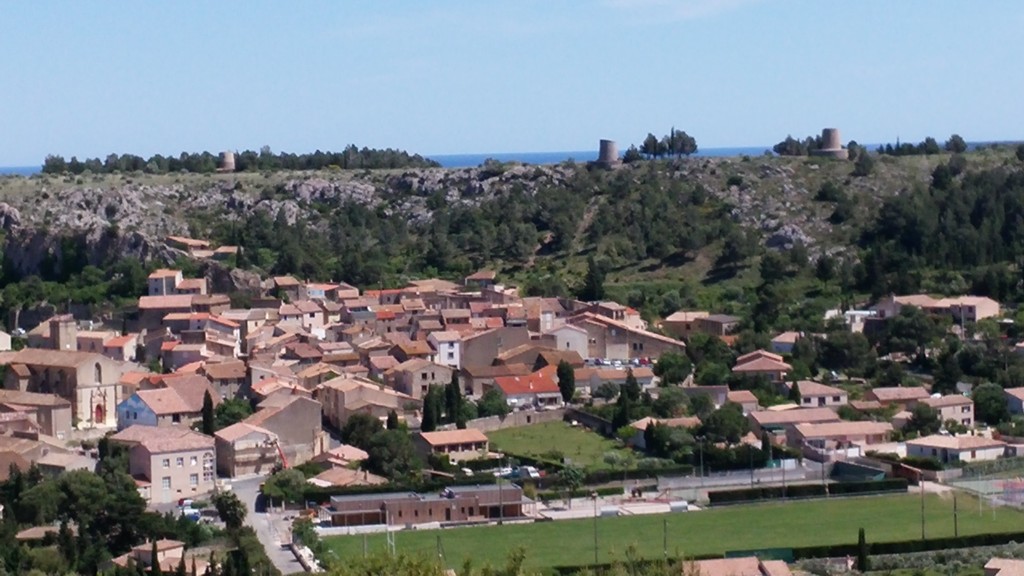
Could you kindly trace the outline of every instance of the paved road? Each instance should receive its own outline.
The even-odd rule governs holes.
[[[262,504],[257,501],[260,483],[265,479],[261,476],[237,479],[232,481],[232,489],[249,509],[245,523],[253,528],[275,567],[284,575],[298,573],[304,571],[302,566],[295,557],[291,550],[282,546],[282,541],[289,542],[290,521],[284,519],[285,515],[278,512],[268,512]]]

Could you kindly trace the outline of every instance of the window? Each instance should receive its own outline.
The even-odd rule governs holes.
[[[172,423],[176,423],[174,424],[180,423],[180,414],[173,414],[172,417]]]
[[[961,408],[961,413],[966,413],[970,412],[971,408],[970,406],[964,406],[962,407]]]
[[[176,467],[180,468],[184,466],[184,458],[182,457],[177,457],[176,460]]]
[[[163,477],[161,481],[161,485],[163,490],[170,490],[171,488],[171,478],[169,477]]]
[[[833,402],[840,402],[840,396],[833,396],[832,399]]]
[[[191,466],[195,466],[198,464],[198,460],[196,456],[191,456],[190,459],[190,464]]]
[[[189,479],[190,486],[194,488],[198,486],[199,479],[198,474],[190,474]]]
[[[427,380],[427,374],[428,373],[425,372],[421,373],[421,380]]]
[[[449,360],[453,360],[454,358],[454,352],[452,351],[448,351],[447,356],[447,357]]]
[[[162,462],[162,468],[169,468],[170,464],[170,460],[168,459],[163,459]]]

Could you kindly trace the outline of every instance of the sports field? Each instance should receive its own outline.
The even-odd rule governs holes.
[[[583,427],[573,427],[564,422],[559,421],[494,431],[487,434],[493,450],[535,457],[558,457],[553,459],[558,460],[562,457],[568,458],[579,467],[589,470],[607,469],[611,467],[603,458],[606,453],[612,452],[620,454],[623,458],[630,457],[632,453],[615,442]]]
[[[855,543],[859,527],[864,527],[869,542],[919,539],[921,532],[921,500],[918,495],[898,495],[735,506],[704,511],[661,515],[622,516],[598,519],[596,526],[600,562],[621,558],[626,545],[634,544],[643,557],[662,557],[663,537],[667,533],[669,555],[697,555],[763,548]],[[397,552],[438,555],[440,543],[446,565],[458,568],[467,556],[478,566],[502,564],[510,550],[520,546],[526,550],[526,565],[537,568],[588,564],[594,562],[594,520],[587,519],[512,525],[397,532],[395,538]],[[959,535],[1024,530],[1024,513],[1016,509],[984,507],[980,512],[977,499],[962,494],[958,496]],[[954,529],[952,496],[927,495],[925,501],[925,532],[928,537],[952,536]],[[330,547],[342,558],[363,553],[364,539],[361,535],[326,538]],[[371,553],[385,551],[384,535],[371,535],[366,538],[366,547]]]

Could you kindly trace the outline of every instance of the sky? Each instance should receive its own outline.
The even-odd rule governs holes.
[[[602,137],[616,140],[623,149],[651,132],[661,136],[674,126],[694,136],[701,148],[772,145],[789,134],[802,137],[836,126],[845,140],[872,143],[940,139],[957,132],[970,141],[1024,140],[1022,36],[1024,3],[1017,0],[974,2],[935,0],[812,1],[808,0],[422,0],[324,1],[27,2],[0,0],[0,166],[37,166],[47,154],[88,157],[127,152],[143,155],[269,147],[275,151],[339,150],[347,145],[399,148],[422,154],[576,151],[594,149]]]

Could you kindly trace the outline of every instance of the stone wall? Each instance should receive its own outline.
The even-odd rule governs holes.
[[[485,433],[501,429],[527,426],[535,424],[564,420],[566,411],[563,407],[555,410],[531,411],[514,411],[503,417],[493,416],[475,419],[467,422],[467,428],[477,429]],[[457,428],[453,423],[438,427],[442,430],[451,430]]]

